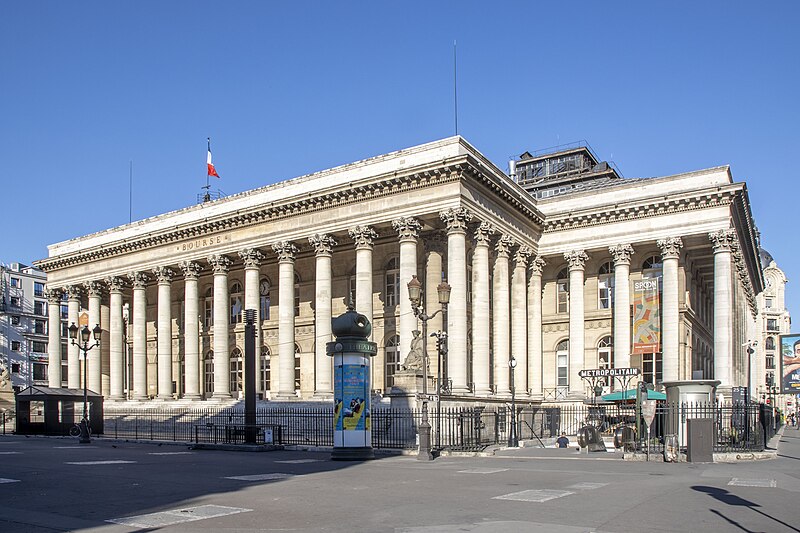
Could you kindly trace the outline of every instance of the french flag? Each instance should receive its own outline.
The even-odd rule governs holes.
[[[217,172],[212,162],[212,155],[210,147],[210,138],[208,138],[207,166],[208,176],[213,176],[218,178],[220,177]]]

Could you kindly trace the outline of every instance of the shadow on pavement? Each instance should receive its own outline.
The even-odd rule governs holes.
[[[710,486],[695,485],[691,487],[694,491],[704,492],[718,501],[727,505],[745,507],[749,508],[755,512],[780,524],[793,531],[800,532],[800,530],[787,523],[773,517],[759,510],[760,505],[754,502],[747,500],[729,492],[728,490]],[[720,512],[711,509],[712,512],[720,516],[733,525],[737,526],[744,531],[750,531],[736,522],[726,517]]]

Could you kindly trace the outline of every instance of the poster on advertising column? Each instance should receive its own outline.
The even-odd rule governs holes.
[[[369,410],[367,401],[368,389],[368,366],[359,364],[345,364],[335,366],[335,380],[341,384],[337,391],[334,410],[334,430],[339,431],[370,430]]]
[[[800,334],[780,335],[781,363],[781,374],[782,378],[781,385],[782,393],[791,394],[795,394],[800,393]]]
[[[633,340],[633,348],[632,353],[637,354],[656,353],[660,351],[661,334],[659,278],[648,278],[634,281],[633,307],[633,326],[632,330]]]

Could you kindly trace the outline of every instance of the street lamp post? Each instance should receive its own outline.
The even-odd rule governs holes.
[[[80,342],[77,342],[79,328],[73,322],[68,329],[72,345],[77,346],[80,351],[83,352],[84,359],[83,392],[83,416],[80,425],[79,443],[85,444],[91,442],[88,423],[88,403],[87,386],[88,364],[88,351],[95,347],[99,346],[102,330],[98,323],[90,332],[88,326],[84,326],[80,331],[81,337]],[[93,336],[95,342],[90,347],[88,344],[91,336]]]
[[[407,285],[409,298],[414,314],[422,323],[422,365],[423,369],[422,402],[422,420],[419,427],[419,450],[417,458],[421,460],[432,460],[433,456],[431,452],[431,428],[428,416],[428,366],[427,341],[427,321],[445,310],[449,302],[451,287],[445,282],[439,284],[437,288],[441,308],[429,315],[420,307],[422,285],[415,274]]]
[[[512,413],[511,420],[511,424],[508,441],[508,447],[519,447],[519,442],[517,434],[517,416],[515,400],[515,369],[517,364],[516,360],[513,356],[509,359],[511,394],[511,409]]]
[[[447,350],[446,342],[447,338],[447,333],[442,331],[431,332],[431,336],[437,339],[436,343],[437,349],[437,362],[436,415],[437,419],[436,436],[436,445],[437,449],[441,449],[441,396],[445,391],[443,380],[443,356]]]

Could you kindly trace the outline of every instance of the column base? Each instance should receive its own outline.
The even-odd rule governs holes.
[[[196,401],[202,400],[202,396],[199,394],[193,394],[189,395],[184,395],[181,399],[187,400]]]
[[[332,400],[333,398],[333,391],[318,391],[318,392],[313,393],[312,398],[316,400]]]
[[[274,397],[273,395],[272,400],[279,401],[292,401],[298,399],[297,395],[293,392],[289,393],[290,392],[278,392]]]
[[[492,390],[488,387],[484,387],[486,388],[476,388],[476,390],[474,394],[476,397],[490,397],[492,394]]]
[[[465,387],[458,387],[457,389],[455,386],[452,390],[452,394],[454,395],[463,396],[469,396],[474,394],[472,392],[469,388]]]

